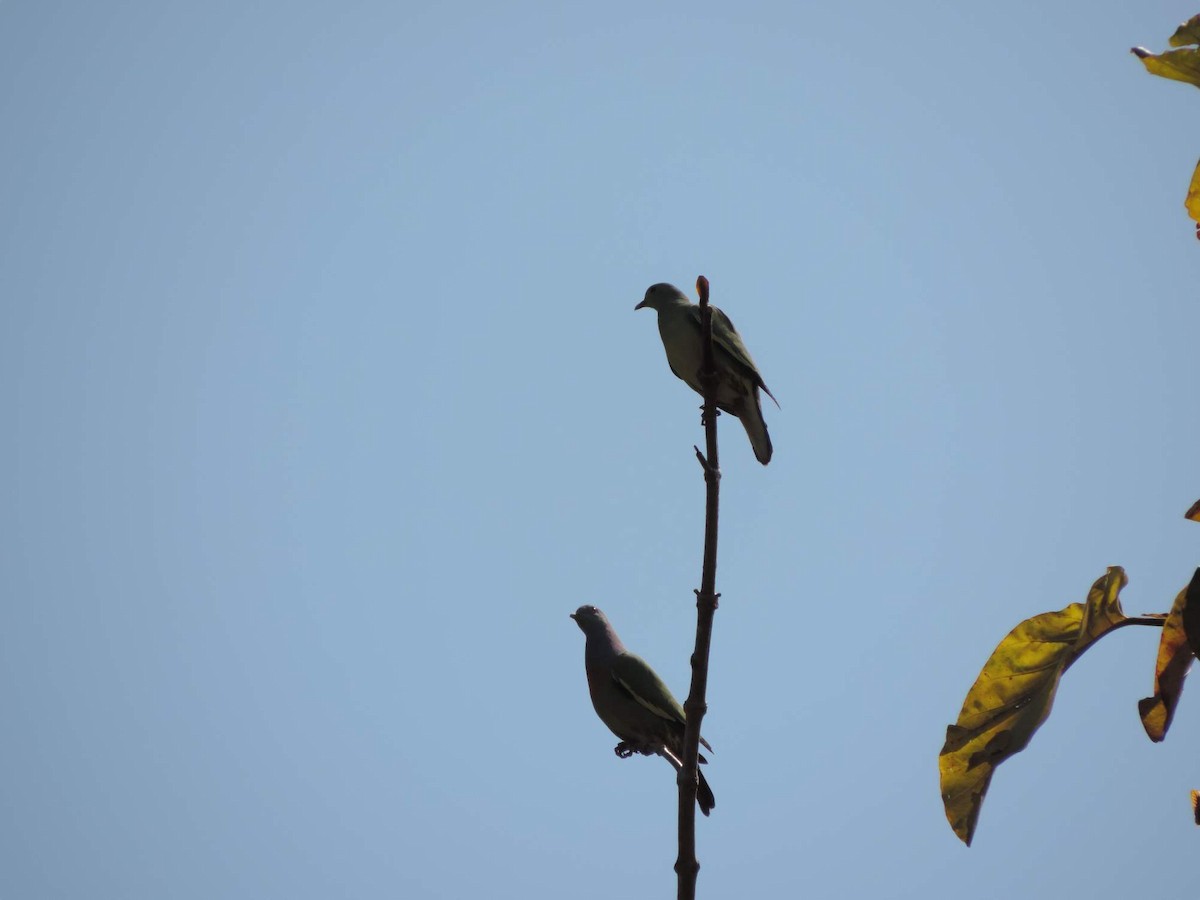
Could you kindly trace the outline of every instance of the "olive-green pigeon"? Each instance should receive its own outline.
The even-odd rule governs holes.
[[[682,707],[653,669],[641,658],[627,651],[603,612],[593,605],[582,605],[571,615],[585,635],[585,667],[592,703],[601,720],[622,742],[614,749],[618,756],[625,758],[635,753],[663,755],[678,771],[681,765],[686,716]],[[700,772],[697,799],[701,812],[707,816],[716,802],[704,775]],[[711,746],[701,737],[701,743],[711,751]],[[707,762],[702,755],[699,762]]]
[[[762,413],[759,392],[760,387],[778,404],[763,380],[733,323],[719,308],[712,306],[714,361],[718,374],[718,408],[742,420],[757,460],[765,466],[772,457],[772,445]],[[682,292],[671,284],[657,283],[648,288],[643,299],[634,309],[646,307],[657,310],[659,330],[671,371],[703,397],[699,376],[703,357],[699,306],[690,302]]]

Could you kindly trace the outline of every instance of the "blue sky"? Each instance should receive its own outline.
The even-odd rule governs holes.
[[[652,313],[632,311],[649,283],[708,277],[783,407],[767,409],[776,458],[760,468],[735,422],[722,420],[722,538],[707,730],[717,810],[699,825],[702,896],[1176,896],[1195,880],[1188,791],[1199,786],[1200,708],[1187,693],[1165,744],[1144,738],[1135,702],[1150,692],[1156,632],[1128,628],[1102,641],[1067,674],[1054,713],[1027,751],[998,770],[969,851],[949,831],[938,796],[936,752],[992,646],[1021,618],[1079,600],[1108,564],[1127,567],[1126,611],[1165,611],[1200,561],[1200,527],[1181,518],[1200,493],[1195,348],[1200,250],[1181,202],[1200,147],[1200,93],[1147,75],[1128,47],[1162,48],[1189,4],[612,4],[6,3],[0,4],[0,408],[9,438],[0,443],[0,710],[0,895],[13,898],[547,897],[671,896],[675,783],[659,760],[618,761],[587,699],[574,607],[591,601],[683,697],[703,529],[697,398],[667,370]]]

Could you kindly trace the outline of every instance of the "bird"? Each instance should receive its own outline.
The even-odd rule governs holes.
[[[719,378],[717,404],[720,409],[740,419],[745,429],[757,460],[764,465],[770,462],[774,451],[762,413],[759,389],[767,393],[778,407],[778,402],[765,383],[733,323],[719,308],[711,306],[714,360]],[[635,309],[650,308],[657,311],[659,330],[671,371],[703,397],[704,391],[699,379],[703,356],[699,306],[690,302],[684,293],[670,283],[658,283],[649,287]]]
[[[686,716],[682,707],[662,680],[643,659],[627,651],[604,613],[593,605],[583,605],[570,615],[585,635],[585,667],[591,700],[600,719],[622,741],[613,749],[619,757],[626,758],[635,753],[662,755],[678,771],[682,766],[682,753]],[[707,817],[715,805],[715,799],[704,775],[699,772],[697,801],[702,813]],[[711,745],[701,736],[700,742],[711,752]],[[698,762],[707,763],[706,759],[701,755]]]

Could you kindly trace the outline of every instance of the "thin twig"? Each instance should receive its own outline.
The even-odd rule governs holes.
[[[1167,618],[1167,614],[1145,614],[1141,616],[1128,617],[1115,623],[1109,630],[1114,630],[1121,627],[1129,625],[1142,625],[1156,627],[1163,627]]]
[[[1153,627],[1163,627],[1168,614],[1145,614],[1140,616],[1123,617],[1107,629],[1101,636],[1101,638],[1120,628],[1132,625],[1141,625]],[[1081,651],[1069,659],[1064,665],[1060,674],[1064,673],[1083,655]],[[1095,642],[1087,645],[1084,650],[1093,646]]]
[[[698,757],[702,720],[707,710],[706,691],[713,619],[719,595],[715,591],[720,473],[717,440],[717,400],[718,377],[714,361],[711,313],[708,281],[703,275],[697,279],[703,356],[699,379],[704,391],[704,422],[707,454],[695,452],[703,467],[706,486],[706,520],[701,586],[697,592],[697,625],[695,647],[691,660],[692,674],[689,695],[684,705],[687,721],[684,738],[682,766],[679,772],[678,855],[675,866],[678,882],[677,897],[681,900],[694,900],[699,867],[695,845],[695,819],[698,785]]]

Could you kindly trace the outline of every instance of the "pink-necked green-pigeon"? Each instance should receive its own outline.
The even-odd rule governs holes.
[[[778,404],[766,385],[734,325],[721,310],[712,306],[714,360],[719,379],[717,404],[720,409],[740,419],[748,436],[757,460],[765,466],[771,460],[773,450],[767,427],[763,418],[759,393],[760,388]],[[634,309],[646,307],[657,310],[659,330],[671,371],[703,397],[703,389],[699,380],[699,371],[702,365],[702,348],[699,306],[690,302],[684,294],[671,284],[659,283],[648,288],[643,299]]]
[[[683,739],[686,720],[684,710],[664,683],[643,659],[627,651],[603,612],[594,606],[584,604],[571,615],[585,635],[585,666],[591,699],[601,720],[621,741],[614,750],[622,759],[636,753],[661,755],[678,770],[681,764]],[[704,775],[700,772],[697,799],[701,812],[707,816],[716,802]],[[711,746],[701,737],[701,743],[711,751]],[[707,762],[702,755],[699,762]]]

